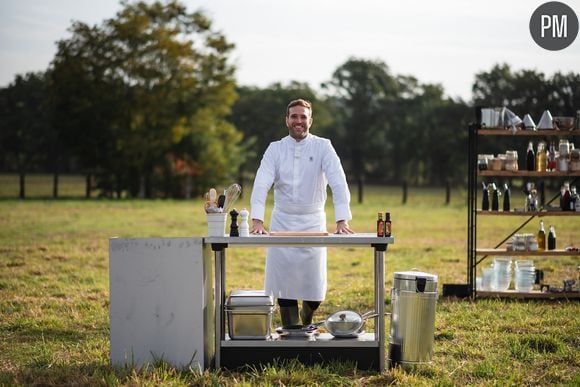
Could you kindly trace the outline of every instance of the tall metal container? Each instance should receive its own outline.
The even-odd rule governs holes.
[[[399,364],[403,366],[412,366],[431,362],[434,336],[436,303],[438,298],[437,287],[437,275],[416,271],[407,271],[405,272],[395,272],[391,296],[392,310],[391,317],[389,347],[389,368]]]

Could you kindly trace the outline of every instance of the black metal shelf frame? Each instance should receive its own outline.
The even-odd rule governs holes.
[[[488,257],[486,254],[478,260],[476,252],[477,246],[477,203],[478,181],[477,157],[478,153],[478,140],[480,125],[475,123],[471,123],[468,128],[468,220],[467,267],[467,280],[470,292],[473,299],[477,298],[476,282],[477,266]],[[499,247],[538,215],[533,214],[519,226],[493,248]],[[580,136],[580,133],[575,132],[554,131],[546,135],[558,136],[560,137],[569,136]],[[498,130],[497,132],[484,131],[484,135],[504,135],[503,131]],[[551,203],[559,197],[558,193],[546,203]],[[575,183],[580,179],[576,176],[571,184]]]

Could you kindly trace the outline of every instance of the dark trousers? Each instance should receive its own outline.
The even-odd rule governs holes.
[[[278,298],[278,303],[280,307],[287,307],[298,306],[298,301],[296,300],[290,299],[286,299]],[[302,301],[305,302],[313,311],[317,309],[321,303],[322,302],[314,301]]]

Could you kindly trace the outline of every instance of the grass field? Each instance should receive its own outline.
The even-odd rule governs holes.
[[[377,385],[580,385],[580,307],[578,302],[554,301],[519,302],[498,300],[459,301],[440,299],[437,309],[433,362],[410,373],[397,369],[380,373],[359,371],[351,364],[332,364],[308,368],[296,363],[273,365],[244,372],[176,370],[162,363],[139,369],[109,367],[108,288],[108,239],[113,236],[132,237],[205,235],[205,221],[201,200],[180,201],[98,200],[20,200],[2,199],[0,205],[0,385],[24,384],[139,385]],[[393,272],[414,268],[439,275],[439,284],[466,282],[466,223],[465,193],[453,191],[451,204],[445,207],[443,190],[410,189],[408,203],[402,206],[400,188],[368,187],[364,205],[353,203],[353,228],[360,232],[373,232],[377,212],[389,210],[393,216],[395,244],[390,247],[386,257],[386,288],[390,289]],[[364,311],[372,305],[372,260],[366,249],[339,250],[330,248],[329,253],[329,293],[316,317],[323,317],[340,307]],[[228,256],[228,287],[262,287],[264,251],[258,248],[233,250]],[[563,278],[577,278],[578,259],[568,258],[536,258],[536,266],[546,271],[546,282],[559,287]],[[489,245],[501,240],[521,220],[484,218],[478,235],[480,244]],[[577,218],[557,218],[558,241],[562,243],[578,242],[580,225]],[[235,205],[238,209],[248,205],[248,194]],[[537,222],[533,222],[521,232],[536,232]],[[327,217],[331,228],[333,212],[329,202]]]

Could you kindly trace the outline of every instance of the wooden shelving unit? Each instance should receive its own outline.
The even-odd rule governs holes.
[[[580,217],[580,212],[547,210],[528,212],[530,211],[482,211],[477,197],[480,186],[480,181],[483,177],[546,179],[569,179],[576,182],[580,176],[580,171],[551,171],[541,172],[521,170],[516,171],[478,170],[477,155],[484,152],[479,151],[478,139],[482,136],[505,136],[516,137],[524,139],[530,137],[539,139],[543,138],[547,139],[556,137],[565,138],[580,136],[580,130],[539,130],[535,131],[525,130],[514,131],[502,128],[480,128],[476,125],[471,125],[469,128],[468,187],[468,282],[474,298],[501,298],[524,299],[580,299],[580,292],[564,293],[535,291],[527,293],[511,290],[503,292],[481,291],[475,289],[475,282],[477,271],[477,266],[489,256],[508,257],[538,257],[553,258],[570,256],[575,257],[580,257],[580,251],[562,249],[545,251],[508,251],[504,248],[482,248],[477,246],[477,220],[478,216],[491,217],[522,217],[526,218],[524,222],[519,228],[515,227],[513,233],[507,236],[504,242],[535,217]],[[496,247],[501,247],[503,242],[499,242]]]

